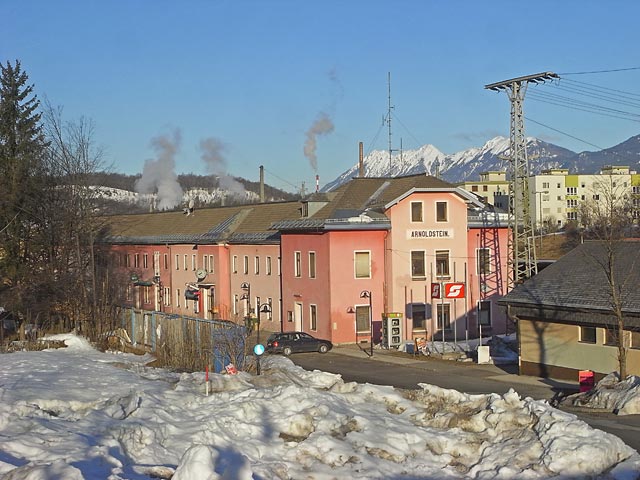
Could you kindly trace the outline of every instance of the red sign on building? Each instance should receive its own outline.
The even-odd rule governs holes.
[[[441,297],[441,284],[439,283],[431,283],[431,298],[434,299],[440,299]]]
[[[465,298],[465,283],[446,283],[445,286],[445,298],[451,298],[455,299],[460,298]]]

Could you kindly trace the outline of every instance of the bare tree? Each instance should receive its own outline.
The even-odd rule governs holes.
[[[98,208],[98,198],[91,180],[97,172],[104,168],[102,150],[94,144],[94,127],[92,122],[84,118],[71,122],[63,121],[62,110],[47,103],[44,115],[46,136],[49,143],[49,154],[47,158],[47,177],[50,183],[46,191],[46,201],[41,202],[42,216],[48,219],[42,234],[42,243],[48,246],[46,279],[50,285],[55,286],[55,296],[50,306],[68,320],[72,326],[89,334],[101,329],[99,320],[104,320],[110,317],[105,310],[112,308],[114,298],[108,298],[104,291],[111,291],[117,287],[116,277],[109,274],[109,263],[104,257],[96,264],[97,253],[95,248],[96,240],[102,229],[104,220]]]
[[[625,332],[625,306],[627,305],[630,289],[638,287],[632,283],[631,276],[640,258],[640,249],[637,245],[629,248],[628,238],[636,235],[635,208],[623,175],[604,175],[592,185],[592,197],[582,202],[579,207],[579,217],[584,239],[598,240],[600,248],[591,252],[588,260],[594,263],[606,279],[606,289],[608,300],[608,307],[615,320],[615,325],[607,325],[607,334],[611,336],[611,343],[616,344],[620,379],[624,380],[627,375],[627,362],[628,336]]]

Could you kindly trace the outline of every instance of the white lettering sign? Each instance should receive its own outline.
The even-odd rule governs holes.
[[[407,230],[407,239],[453,239],[453,231],[449,229],[425,229],[423,230]]]

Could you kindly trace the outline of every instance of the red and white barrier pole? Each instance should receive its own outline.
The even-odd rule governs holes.
[[[210,366],[206,365],[205,370],[205,382],[206,388],[205,386],[206,395],[208,398],[209,392],[209,367]]]

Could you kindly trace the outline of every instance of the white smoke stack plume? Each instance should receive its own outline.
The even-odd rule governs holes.
[[[208,173],[219,176],[219,188],[229,191],[230,195],[245,197],[246,193],[244,186],[239,182],[227,174],[227,167],[224,153],[227,148],[223,142],[213,137],[200,140],[201,159],[205,162]]]
[[[144,194],[157,194],[157,209],[164,210],[173,208],[181,203],[183,195],[183,191],[179,184],[175,170],[175,155],[179,147],[181,139],[180,131],[177,129],[170,134],[160,136],[151,140],[151,146],[156,152],[156,159],[150,159],[145,161],[141,178],[136,181],[135,186],[136,192]]]
[[[317,144],[317,137],[320,135],[326,135],[334,131],[334,126],[331,120],[327,114],[321,111],[318,117],[306,133],[306,140],[304,146],[304,154],[308,159],[313,170],[317,173],[317,158],[316,154]]]

